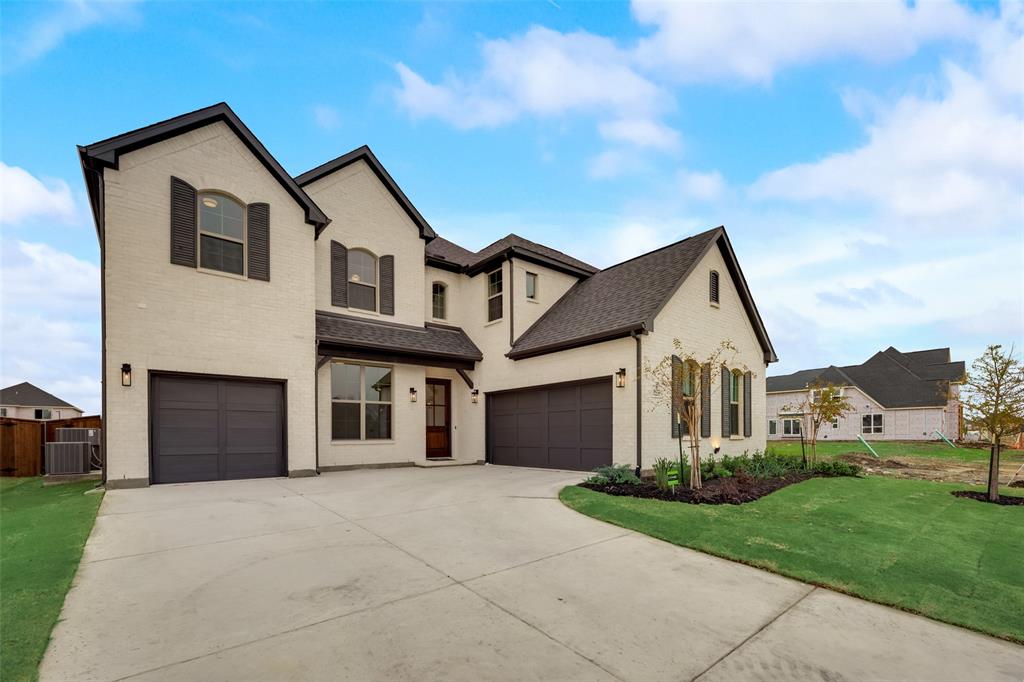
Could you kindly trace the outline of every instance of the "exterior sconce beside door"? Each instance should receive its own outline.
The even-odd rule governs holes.
[[[124,363],[121,367],[121,382],[123,387],[130,387],[132,382],[132,369],[130,364]]]
[[[414,386],[409,389],[409,398],[410,402],[417,402],[418,397],[417,390]]]
[[[626,385],[626,368],[620,368],[615,374],[615,383],[616,387],[620,388],[624,388]]]
[[[471,399],[474,404],[479,402],[479,389],[472,389],[471,392]]]

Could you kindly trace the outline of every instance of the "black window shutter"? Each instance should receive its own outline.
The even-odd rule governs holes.
[[[678,415],[680,410],[680,398],[683,369],[683,364],[681,359],[674,354],[671,359],[671,434],[673,438],[678,438],[682,432],[682,425],[681,420]]]
[[[380,257],[379,262],[380,284],[380,310],[381,314],[390,315],[394,315],[394,255],[386,255]]]
[[[730,412],[731,397],[730,392],[730,371],[724,365],[721,369],[722,397],[722,426],[721,435],[723,439],[731,437]]]
[[[746,371],[743,376],[743,389],[744,423],[743,430],[745,438],[752,436],[752,407],[751,403],[752,395],[752,375],[750,371]]]
[[[247,211],[248,278],[270,281],[269,244],[269,205],[265,203],[248,204]]]
[[[178,178],[171,176],[170,228],[170,263],[196,268],[197,264],[197,196],[195,188],[188,183]]]
[[[713,271],[710,273],[709,292],[710,302],[719,303],[719,275],[717,271]]]
[[[331,245],[331,306],[348,307],[348,284],[347,249],[344,245],[332,240]]]
[[[711,371],[710,364],[704,364],[701,369],[701,438],[711,438],[711,408],[712,408],[710,387]]]

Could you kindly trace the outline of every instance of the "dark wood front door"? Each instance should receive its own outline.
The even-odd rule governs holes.
[[[451,456],[451,420],[450,397],[451,381],[444,379],[437,379],[427,378],[426,383],[426,457],[431,458],[443,458]]]

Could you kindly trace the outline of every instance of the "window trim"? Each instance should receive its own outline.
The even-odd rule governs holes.
[[[730,438],[743,438],[742,431],[740,427],[740,420],[743,416],[742,394],[743,390],[742,372],[738,369],[732,369],[730,372]]]
[[[447,320],[447,297],[448,285],[442,281],[433,281],[431,287],[431,318],[437,320]],[[437,316],[436,302],[438,294],[435,290],[439,286],[441,290],[441,306],[442,316]]]
[[[709,274],[709,303],[713,306],[720,306],[720,276],[717,270],[711,270]]]
[[[395,366],[370,363],[362,363],[345,360],[332,360],[329,364],[330,369],[329,384],[333,378],[333,370],[336,365],[345,365],[359,368],[359,399],[335,399],[332,392],[330,400],[331,410],[330,416],[333,421],[333,405],[337,403],[359,405],[359,430],[360,434],[358,438],[336,438],[333,429],[333,422],[331,425],[331,443],[370,443],[393,442],[395,430]],[[391,405],[390,426],[390,433],[388,438],[366,438],[366,405]],[[365,374],[368,367],[388,370],[391,374],[391,401],[368,400],[366,397]]]
[[[782,433],[782,437],[796,438],[800,437],[802,428],[802,419],[798,417],[782,417],[780,420],[783,426]],[[786,434],[786,426],[790,425],[790,432]],[[796,428],[792,428],[794,424]]]
[[[861,435],[877,435],[884,434],[884,412],[869,412],[862,414],[861,422]],[[876,425],[875,420],[876,416],[880,423]],[[869,420],[869,424],[865,425],[865,420]]]
[[[366,313],[380,313],[380,257],[367,248],[363,247],[348,247],[346,255],[346,268],[347,272],[346,287],[348,290],[348,309]],[[373,261],[374,273],[374,282],[371,284],[367,284],[363,281],[353,281],[353,270],[351,260],[353,252],[358,252],[367,254]],[[360,286],[372,287],[374,291],[374,307],[370,309],[363,308],[353,305],[353,299],[351,289],[348,287],[353,284]]]
[[[524,283],[526,300],[538,302],[539,296],[539,274],[529,271],[525,271]],[[533,284],[533,296],[530,295],[530,287],[531,277]]]
[[[196,190],[196,269],[203,272],[238,278],[248,278],[248,204],[236,196],[223,190]],[[219,233],[202,230],[202,216],[201,204],[204,197],[210,195],[219,196],[231,200],[242,207],[242,239]],[[202,266],[202,239],[204,235],[213,239],[242,244],[242,273],[237,273],[215,268],[206,267]]]
[[[504,269],[501,264],[496,269],[486,273],[487,278],[485,283],[486,305],[486,324],[497,322],[503,319],[504,315],[503,295],[504,293]],[[496,298],[501,298],[501,315],[492,319],[490,316],[490,309],[491,301]],[[501,275],[498,283],[500,287],[497,293],[493,294],[490,293],[491,287],[491,276],[495,274]]]

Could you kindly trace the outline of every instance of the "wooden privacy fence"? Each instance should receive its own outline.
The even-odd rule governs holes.
[[[56,441],[56,428],[102,428],[101,416],[86,416],[44,422],[40,421],[11,418],[0,418],[0,476],[10,476],[19,477],[38,476],[44,473],[43,458],[45,441]]]

